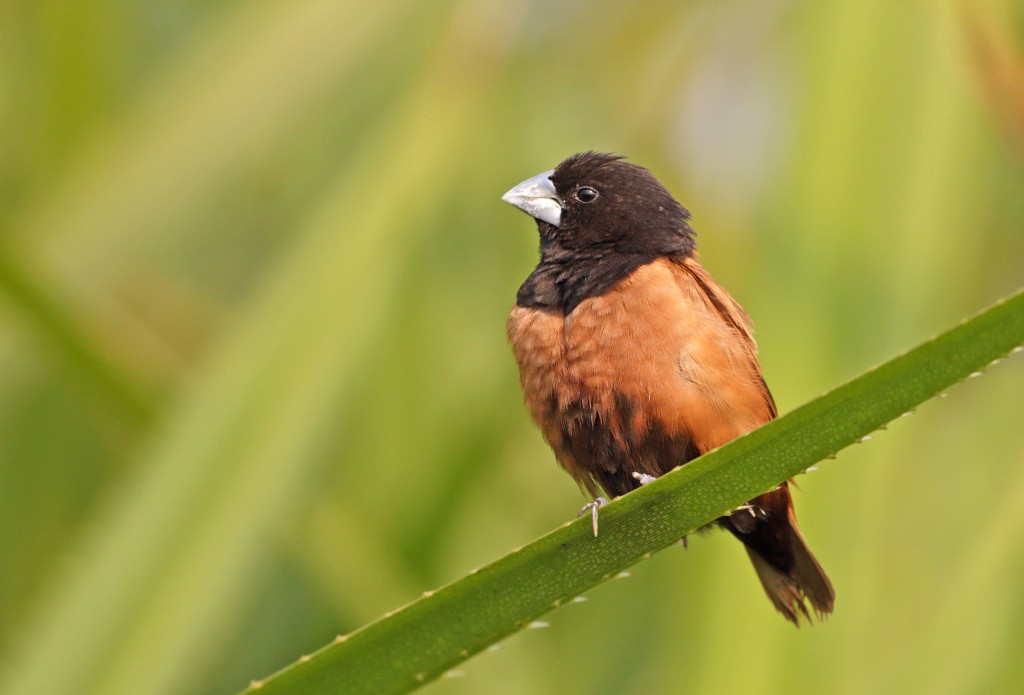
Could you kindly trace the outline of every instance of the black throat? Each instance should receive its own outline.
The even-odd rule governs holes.
[[[517,305],[526,308],[540,308],[569,314],[584,300],[607,292],[639,268],[659,258],[684,258],[692,255],[695,247],[692,230],[686,222],[688,212],[676,204],[682,211],[679,219],[670,225],[656,226],[643,235],[631,235],[624,238],[590,239],[581,245],[578,232],[566,235],[564,230],[541,220],[537,221],[540,244],[540,262],[519,289],[517,295]]]
[[[654,254],[624,254],[612,251],[583,254],[561,250],[555,253],[545,253],[543,248],[541,261],[518,290],[517,305],[521,307],[559,310],[568,316],[583,300],[605,293],[640,267],[660,257]]]

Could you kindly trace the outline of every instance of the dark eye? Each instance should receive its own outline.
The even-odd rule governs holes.
[[[584,186],[576,190],[575,196],[578,200],[584,203],[590,203],[598,197],[598,191],[592,187]]]

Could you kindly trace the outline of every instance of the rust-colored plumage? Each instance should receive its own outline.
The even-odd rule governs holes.
[[[775,418],[777,409],[760,372],[749,318],[740,306],[698,263],[687,211],[646,170],[610,155],[588,152],[567,159],[554,170],[530,179],[506,194],[505,199],[537,217],[541,241],[541,262],[521,288],[508,322],[508,333],[519,368],[526,404],[562,467],[595,497],[601,489],[616,497],[640,485],[633,473],[658,476]],[[819,616],[832,612],[834,593],[828,579],[808,549],[796,525],[788,487],[784,485],[751,501],[748,507],[718,521],[743,542],[766,591],[776,608],[791,622],[808,616],[805,597]]]

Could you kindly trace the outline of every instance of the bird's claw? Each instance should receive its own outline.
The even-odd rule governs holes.
[[[606,498],[599,496],[591,502],[584,505],[577,514],[577,518],[581,517],[589,510],[591,514],[592,521],[593,535],[597,538],[599,527],[599,509],[609,502]],[[637,472],[633,472],[632,476],[638,481],[641,486],[648,484],[656,480],[655,476]]]
[[[586,511],[590,510],[592,519],[592,525],[594,538],[598,536],[598,512],[599,508],[607,504],[609,500],[599,496],[592,502],[586,504],[582,507],[576,517],[580,518]]]

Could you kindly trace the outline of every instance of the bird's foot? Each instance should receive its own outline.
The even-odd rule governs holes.
[[[590,509],[592,520],[593,536],[598,537],[598,512],[599,508],[607,504],[608,500],[606,498],[598,496],[594,501],[584,505],[577,514],[577,518],[581,517],[586,512]]]
[[[638,481],[641,486],[646,485],[658,479],[654,476],[646,474],[637,472],[633,472],[632,477]]]

